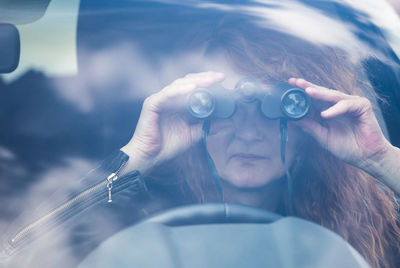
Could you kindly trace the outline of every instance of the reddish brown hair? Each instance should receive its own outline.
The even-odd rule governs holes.
[[[378,181],[364,172],[339,160],[322,148],[310,137],[305,135],[291,169],[294,182],[294,201],[295,215],[313,221],[338,233],[363,255],[372,267],[398,267],[400,233],[397,221],[396,201],[392,192]],[[362,67],[351,63],[345,53],[336,49],[314,45],[295,37],[265,29],[257,29],[254,25],[226,20],[215,29],[207,31],[207,27],[201,26],[194,36],[190,37],[193,44],[205,45],[207,53],[223,53],[238,71],[245,76],[253,76],[263,81],[272,82],[284,81],[291,77],[301,77],[314,83],[355,95],[363,96],[365,90],[372,90],[367,81],[359,82],[358,69]],[[186,182],[201,203],[217,199],[217,191],[212,185],[211,176],[206,160],[204,149],[199,143],[178,159],[180,167],[178,177],[189,178]],[[307,150],[300,148],[307,145]]]

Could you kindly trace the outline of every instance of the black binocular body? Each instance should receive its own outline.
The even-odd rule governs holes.
[[[262,115],[269,119],[282,119],[299,120],[308,114],[311,104],[311,100],[304,90],[285,82],[278,83],[269,89],[263,89],[260,83],[255,78],[243,78],[238,82],[233,90],[226,89],[221,84],[215,84],[205,88],[198,88],[188,96],[187,107],[191,115],[196,118],[207,119],[219,118],[220,119],[231,117],[235,113],[237,101],[248,102],[258,101],[260,104],[260,108]]]

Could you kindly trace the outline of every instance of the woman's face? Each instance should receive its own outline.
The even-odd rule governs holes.
[[[248,103],[238,101],[237,105],[237,109],[234,115],[228,119],[213,120],[210,125],[210,131],[207,140],[207,149],[215,164],[218,173],[220,177],[238,187],[259,187],[283,176],[284,172],[280,156],[280,141],[279,120],[268,120],[261,114],[258,102]],[[289,121],[289,138],[286,149],[286,157],[287,165],[290,166],[292,162],[295,149],[296,140],[299,135],[299,130],[291,125]]]

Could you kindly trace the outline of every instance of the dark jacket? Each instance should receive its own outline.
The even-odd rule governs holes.
[[[96,168],[91,171],[82,179],[78,181],[71,181],[71,185],[63,185],[63,189],[57,191],[36,209],[25,213],[13,224],[7,234],[3,235],[2,248],[0,259],[0,267],[15,267],[19,268],[28,267],[74,267],[104,240],[119,231],[133,224],[139,220],[159,210],[176,205],[169,197],[157,195],[149,192],[142,177],[137,170],[120,177],[114,177],[112,184],[111,195],[112,202],[109,202],[109,191],[107,187],[108,179],[113,173],[117,176],[120,169],[128,160],[128,156],[121,151],[117,151],[108,157]]]

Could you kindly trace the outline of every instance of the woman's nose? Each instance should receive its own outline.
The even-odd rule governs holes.
[[[234,120],[235,126],[235,138],[239,139],[245,142],[256,142],[263,141],[266,137],[266,126],[264,120],[261,116],[258,111],[246,110],[242,115],[238,117]]]
[[[256,126],[250,126],[247,124],[245,124],[237,128],[235,137],[240,140],[244,141],[245,142],[256,142],[264,140],[264,136],[262,134],[257,128]]]

